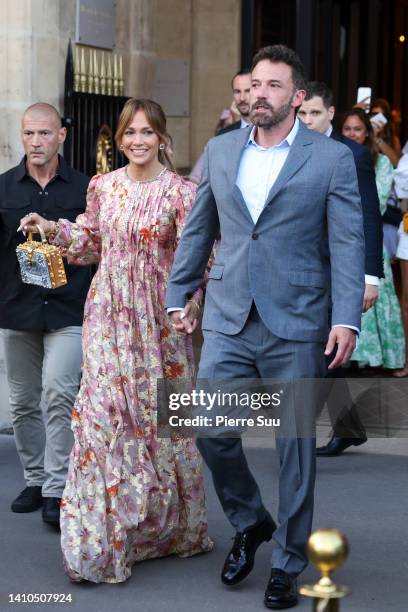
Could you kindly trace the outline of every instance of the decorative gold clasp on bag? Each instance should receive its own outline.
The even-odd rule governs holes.
[[[46,238],[45,234],[41,226],[37,225],[37,230],[41,237],[41,242],[33,241],[32,232],[29,232],[27,241],[19,245],[16,249],[17,256],[20,266],[22,282],[32,284],[46,288],[56,288],[66,284],[67,282],[63,259],[59,247],[48,244]]]
[[[34,251],[33,250],[31,247],[28,247],[26,253],[27,251],[27,260],[29,265],[32,266],[32,256]],[[30,240],[31,240],[30,236],[29,239]]]

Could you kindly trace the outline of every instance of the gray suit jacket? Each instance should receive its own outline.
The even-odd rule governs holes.
[[[235,184],[241,156],[251,128],[236,130],[210,140],[206,149],[203,178],[177,250],[167,292],[167,307],[183,307],[191,294],[200,286],[216,235],[220,227],[221,241],[209,274],[202,328],[235,335],[244,327],[253,300],[265,325],[278,337],[289,340],[325,342],[328,334],[328,303],[331,283],[332,309],[332,325],[341,324],[360,327],[364,288],[364,239],[362,213],[353,154],[346,146],[306,128],[300,123],[299,130],[283,167],[268,196],[266,204],[256,224],[252,220],[241,192]],[[324,245],[329,242],[331,275],[327,275],[327,263]]]

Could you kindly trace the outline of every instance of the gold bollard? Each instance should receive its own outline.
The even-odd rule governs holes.
[[[337,586],[331,579],[330,574],[341,565],[343,564],[348,555],[348,542],[344,535],[337,529],[319,529],[312,533],[308,541],[308,555],[311,562],[320,570],[322,577],[316,584],[310,585],[304,585],[299,588],[300,594],[313,599],[313,612],[339,612],[339,600],[345,596],[351,591],[347,586]]]

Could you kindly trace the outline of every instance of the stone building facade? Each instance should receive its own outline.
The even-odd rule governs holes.
[[[240,68],[241,0],[115,0],[115,52],[123,56],[125,96],[154,97],[157,64],[162,60],[184,60],[188,65],[189,113],[184,116],[168,116],[169,131],[173,137],[178,168],[187,168],[193,164],[213,131],[221,110],[231,104],[230,77]],[[1,0],[0,8],[0,173],[17,163],[22,154],[19,134],[21,114],[27,106],[37,101],[46,101],[56,106],[63,113],[65,63],[69,39],[75,42],[76,5],[79,0]]]

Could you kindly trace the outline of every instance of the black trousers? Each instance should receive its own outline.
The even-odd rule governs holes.
[[[335,406],[330,404],[332,403],[329,393],[327,405],[333,428],[333,433],[335,437],[345,438],[364,438],[366,434],[364,426],[359,416],[357,409],[353,403],[345,374],[345,370],[341,367],[333,370],[327,370],[326,379],[332,379],[336,387],[336,397]],[[327,357],[327,366],[332,361],[334,354]]]

